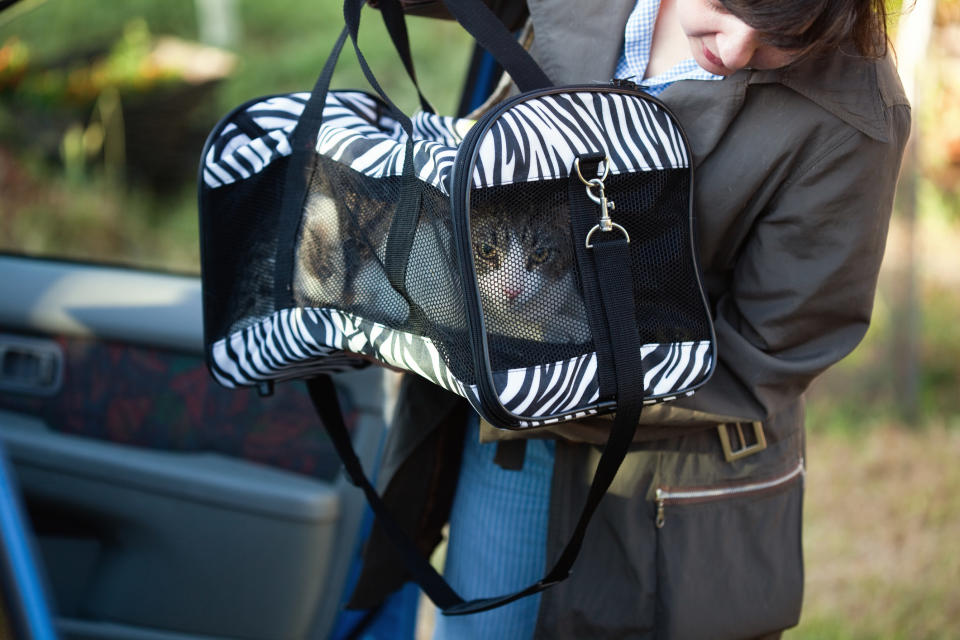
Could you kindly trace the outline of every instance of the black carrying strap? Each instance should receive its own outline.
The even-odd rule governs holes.
[[[603,335],[607,328],[606,312],[599,287],[596,284],[598,280],[596,266],[585,244],[585,239],[590,230],[597,222],[597,206],[589,199],[586,185],[577,176],[577,171],[572,171],[569,177],[568,196],[571,214],[570,219],[574,254],[577,263],[588,323],[592,335]],[[599,399],[603,401],[612,400],[617,391],[612,346],[609,341],[595,341],[595,348],[598,353],[598,369]],[[599,153],[579,156],[579,168],[584,176],[595,176],[600,165],[606,158],[605,154]]]
[[[345,25],[314,87],[290,139],[292,153],[284,187],[275,258],[275,279],[274,296],[277,309],[293,306],[292,284],[296,241],[301,216],[310,186],[309,170],[317,133],[322,123],[323,110],[336,64],[347,36],[351,38],[358,62],[368,82],[386,104],[407,135],[404,167],[402,177],[402,194],[395,211],[387,243],[384,267],[392,286],[410,303],[406,294],[405,279],[408,258],[419,216],[420,192],[413,164],[413,133],[411,120],[387,95],[371,70],[359,47],[358,36],[363,0],[344,0],[343,8]],[[445,0],[451,12],[468,32],[497,59],[523,91],[551,86],[551,81],[500,21],[481,0]],[[398,0],[382,0],[380,7],[383,19],[395,48],[416,87],[423,109],[433,112],[416,82],[403,12]],[[411,308],[412,316],[420,310]]]
[[[572,566],[580,550],[590,520],[604,494],[611,484],[631,442],[642,404],[642,397],[637,409],[630,411],[625,406],[617,415],[608,441],[602,454],[581,515],[569,541],[557,561],[545,577],[524,589],[510,594],[467,601],[460,597],[420,553],[413,541],[402,529],[367,478],[353,447],[341,413],[334,385],[329,376],[319,376],[306,381],[310,397],[342,461],[351,483],[362,489],[378,522],[401,556],[405,566],[425,594],[447,615],[461,615],[490,610],[544,590],[570,576]]]
[[[643,404],[644,378],[634,311],[629,253],[625,240],[599,240],[589,258],[595,263],[595,282],[584,282],[584,287],[597,286],[605,309],[603,326],[593,328],[599,341],[609,340],[610,348],[600,351],[607,370],[615,372],[618,412],[602,454],[580,516],[568,542],[551,569],[540,580],[519,591],[504,595],[467,601],[460,597],[423,557],[409,536],[403,531],[365,475],[354,450],[340,410],[335,388],[328,375],[307,380],[310,397],[332,440],[352,483],[362,489],[383,530],[395,545],[412,577],[445,615],[462,615],[489,610],[537,593],[567,578],[583,543],[588,524],[614,478],[630,445]],[[451,13],[507,71],[522,91],[553,86],[548,78],[490,10],[479,0],[444,0]],[[371,85],[384,100],[410,136],[412,123],[387,97],[370,70],[356,42],[362,0],[344,0],[344,13],[346,25],[313,91],[292,138],[295,159],[313,147],[334,66],[347,36],[351,36],[360,66]],[[391,282],[402,284],[409,246],[412,242],[419,213],[418,197],[405,189],[390,230],[397,229],[397,239],[386,250],[392,261],[389,270]],[[303,177],[307,164],[302,160],[290,169],[288,179],[300,193],[290,200],[287,220],[298,220],[306,193]],[[405,182],[413,176],[412,140],[409,136],[404,170]],[[292,269],[294,229],[284,252],[278,253],[278,262],[285,253]]]
[[[421,107],[425,111],[435,114],[435,110],[423,94],[419,86],[416,76],[403,9],[397,0],[388,0],[381,3],[381,12],[386,28],[397,53],[417,91]]]
[[[499,61],[523,91],[551,86],[550,80],[491,10],[481,0],[451,0],[457,12],[451,11],[465,29]],[[413,163],[412,137],[408,137],[400,194],[387,238],[383,265],[390,284],[409,303],[413,325],[425,315],[406,291],[406,276],[410,251],[414,241],[419,217],[422,196],[419,183],[415,179]],[[402,8],[397,0],[383,0],[380,4],[382,14],[393,43],[411,78],[416,82]],[[394,111],[399,111],[380,87],[364,59],[357,42],[358,27],[363,0],[344,0],[344,15],[359,61],[367,79]],[[421,105],[426,101],[420,93]],[[404,126],[409,136],[412,130]]]
[[[552,567],[542,579],[515,593],[467,601],[463,600],[420,554],[415,545],[396,522],[365,475],[354,451],[342,417],[332,380],[325,376],[307,381],[311,400],[324,423],[353,483],[363,490],[378,521],[401,555],[405,565],[426,594],[447,615],[461,615],[489,610],[542,591],[567,578],[579,553],[591,518],[614,478],[630,446],[643,405],[644,383],[641,348],[635,315],[628,239],[617,234],[598,233],[585,259],[592,262],[592,281],[583,285],[598,287],[605,312],[605,326],[600,328],[599,341],[608,340],[611,348],[605,352],[612,353],[618,411],[599,462],[580,516],[567,544]],[[588,205],[571,215],[591,215]],[[575,241],[584,243],[584,237],[575,232]]]
[[[277,309],[294,306],[292,287],[296,238],[310,183],[308,171],[313,154],[317,133],[320,127],[327,94],[336,63],[349,34],[349,30],[346,26],[339,36],[314,86],[295,127],[290,136],[291,153],[283,187],[280,214],[277,231],[278,239],[275,255],[275,271],[274,302]]]
[[[507,73],[522,92],[551,87],[553,83],[492,10],[481,0],[443,0],[448,10],[466,31],[471,34],[480,46],[487,50]]]
[[[403,172],[404,185],[408,188],[415,187],[415,176],[412,159],[413,155],[412,124],[408,116],[391,101],[377,81],[359,48],[358,41],[359,21],[363,0],[344,0],[345,26],[334,45],[290,136],[291,154],[285,178],[278,229],[278,240],[275,255],[275,277],[274,298],[277,309],[294,306],[292,286],[296,240],[301,218],[311,181],[309,170],[315,152],[314,148],[318,132],[323,120],[323,112],[335,68],[347,38],[351,38],[361,68],[371,86],[384,101],[407,135],[406,161]],[[397,16],[388,9],[382,13],[385,22],[393,22]],[[398,0],[384,0],[384,7],[396,5],[399,13]],[[400,209],[409,216],[410,206]],[[402,47],[395,42],[398,51]]]
[[[463,603],[463,599],[458,596],[446,582],[421,555],[413,542],[396,521],[366,476],[354,449],[344,421],[335,387],[330,376],[322,375],[306,380],[310,398],[328,433],[343,464],[348,477],[352,484],[362,489],[377,520],[402,556],[408,569],[416,581],[435,604],[443,609]]]

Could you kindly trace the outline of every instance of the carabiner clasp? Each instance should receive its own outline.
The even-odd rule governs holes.
[[[630,240],[628,232],[620,225],[611,220],[610,211],[615,210],[615,203],[606,197],[604,183],[609,171],[609,158],[605,157],[602,163],[603,171],[599,178],[586,179],[582,174],[579,164],[579,156],[575,161],[574,168],[579,179],[585,185],[587,197],[600,207],[600,218],[597,225],[591,228],[587,234],[585,241],[586,249],[593,249],[591,238],[596,231],[608,232],[614,229],[621,231],[629,244]],[[598,193],[593,193],[595,188]]]

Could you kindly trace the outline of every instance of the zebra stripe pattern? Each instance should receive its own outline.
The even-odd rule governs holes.
[[[550,94],[533,98],[513,106],[495,120],[480,143],[473,178],[474,188],[568,177],[577,156],[600,151],[605,151],[610,162],[609,170],[612,174],[689,167],[689,156],[682,135],[667,113],[655,103],[627,94],[592,92]]]
[[[219,383],[228,387],[255,385],[262,381],[289,379],[365,366],[368,362],[350,354],[364,354],[392,366],[408,370],[468,399],[477,411],[483,414],[478,388],[458,380],[446,365],[438,349],[429,339],[398,330],[333,309],[296,308],[281,310],[212,344],[212,370]],[[589,353],[564,361],[493,373],[493,383],[503,408],[517,417],[518,427],[531,427],[584,417],[598,412],[599,389],[596,353]],[[710,340],[664,344],[646,344],[641,350],[645,371],[646,403],[669,400],[687,392],[705,378],[712,368],[713,349]]]
[[[604,150],[610,160],[610,173],[618,173],[689,167],[689,155],[681,135],[666,112],[655,103],[628,94],[584,91],[537,96],[514,105],[494,121],[480,142],[472,182],[476,188],[539,180],[567,178],[576,156]],[[330,92],[324,110],[324,121],[317,135],[316,151],[374,179],[402,174],[407,135],[378,98],[362,92]],[[289,137],[310,94],[301,93],[264,99],[240,111],[224,124],[204,160],[204,182],[209,189],[231,184],[264,170],[275,159],[291,154]],[[418,178],[449,196],[452,170],[464,135],[474,125],[472,121],[419,112],[412,117],[415,171]],[[251,122],[264,134],[250,138]]]
[[[210,368],[215,379],[224,387],[252,386],[267,380],[282,380],[306,377],[318,373],[331,373],[364,367],[370,364],[354,355],[341,350],[345,343],[335,341],[341,334],[332,333],[323,337],[332,339],[328,344],[317,340],[315,327],[319,319],[317,313],[309,309],[294,308],[280,310],[256,323],[215,342],[211,347]]]
[[[292,152],[289,142],[289,136],[303,110],[309,94],[300,93],[267,98],[241,108],[227,117],[215,131],[203,165],[203,178],[206,188],[217,188],[246,179],[264,170],[271,162]],[[254,132],[261,135],[250,136]]]
[[[220,126],[204,160],[203,180],[207,188],[217,188],[246,179],[262,171],[272,162],[291,153],[289,138],[309,98],[309,93],[298,93],[263,99],[237,111]],[[398,175],[402,172],[407,137],[399,122],[392,117],[378,98],[362,92],[335,91],[328,94],[317,142],[317,151],[371,177]],[[413,118],[414,161],[419,179],[445,190],[459,143],[473,122],[419,111]]]

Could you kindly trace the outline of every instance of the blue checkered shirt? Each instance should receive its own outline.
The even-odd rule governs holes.
[[[672,83],[678,80],[694,79],[699,80],[717,80],[723,78],[702,69],[692,57],[682,61],[667,71],[650,78],[643,78],[649,61],[654,28],[661,0],[638,0],[626,24],[623,50],[615,72],[615,78],[632,80],[650,94],[657,95]]]

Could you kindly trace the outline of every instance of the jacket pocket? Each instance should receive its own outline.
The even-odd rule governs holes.
[[[803,587],[801,527],[804,466],[802,458],[798,464],[773,477],[709,487],[687,488],[659,487],[656,491],[657,565],[657,637],[674,640],[708,638],[714,640],[751,638],[793,626],[799,621]]]

